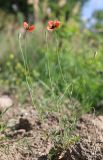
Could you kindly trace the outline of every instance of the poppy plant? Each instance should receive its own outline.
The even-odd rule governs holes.
[[[52,31],[58,28],[59,26],[60,28],[60,21],[58,20],[54,21],[48,21],[47,31],[48,29],[48,31]]]
[[[31,32],[35,29],[35,26],[34,25],[30,25],[26,22],[24,22],[24,27],[26,31]]]

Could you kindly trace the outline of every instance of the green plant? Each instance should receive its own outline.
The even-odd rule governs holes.
[[[1,39],[3,39],[1,47],[3,52],[5,45],[5,55],[2,56],[1,67],[0,82],[0,86],[4,85],[8,87],[13,91],[15,90],[22,103],[24,103],[27,98],[29,94],[26,84],[26,76],[28,77],[28,81],[30,86],[29,90],[32,94],[35,104],[36,108],[40,114],[40,118],[44,121],[47,115],[56,115],[59,122],[59,130],[54,131],[50,134],[56,144],[63,146],[65,148],[77,140],[73,133],[76,123],[81,114],[88,112],[101,100],[103,96],[102,83],[102,70],[103,66],[102,59],[102,45],[103,41],[101,35],[95,35],[89,31],[85,30],[81,32],[81,29],[76,21],[71,19],[70,24],[66,23],[62,24],[61,28],[55,33],[48,34],[48,40],[45,39],[45,32],[41,29],[45,27],[38,23],[37,31],[27,35],[26,44],[26,54],[25,58],[27,61],[28,66],[25,66],[27,70],[29,67],[29,72],[26,72],[21,56],[20,51],[18,47],[17,36],[16,34],[10,37],[11,42],[8,46],[3,34],[1,35]],[[25,43],[24,39],[21,39],[21,43],[24,54],[25,52]],[[48,71],[47,58],[49,59],[49,64],[50,76]],[[52,82],[52,86],[51,88],[50,77],[51,76]],[[69,110],[71,114],[66,114]],[[15,47],[17,49],[11,49]],[[47,47],[47,42],[48,44],[48,50]],[[30,97],[29,102],[31,103]],[[97,53],[95,56],[95,51]],[[40,29],[38,32],[38,28]]]

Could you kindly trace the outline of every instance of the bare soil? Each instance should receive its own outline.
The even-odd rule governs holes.
[[[60,160],[58,159],[65,160],[103,160],[103,116],[95,116],[90,114],[86,114],[81,117],[77,124],[75,134],[80,136],[80,140],[76,143],[68,148],[64,151],[60,148],[56,148],[53,143],[49,135],[51,129],[55,129],[55,128],[59,129],[58,120],[58,119],[55,115],[51,115],[47,116],[45,120],[40,119],[39,115],[37,111],[34,107],[27,105],[22,106],[19,104],[15,102],[13,102],[13,105],[8,109],[4,109],[1,104],[0,109],[1,113],[6,112],[0,116],[1,120],[0,125],[1,130],[0,135],[0,160],[45,160],[50,159],[48,156],[54,148],[55,153],[55,157],[51,158],[53,160]],[[12,104],[10,100],[8,101]],[[13,97],[12,100],[13,101],[14,101]]]

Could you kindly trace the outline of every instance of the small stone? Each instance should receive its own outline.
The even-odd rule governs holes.
[[[6,96],[1,96],[0,99],[0,111],[2,111],[9,107],[13,105],[13,103],[12,99],[5,95]]]
[[[14,129],[15,129],[15,126],[17,122],[15,119],[10,119],[7,124],[7,128]]]

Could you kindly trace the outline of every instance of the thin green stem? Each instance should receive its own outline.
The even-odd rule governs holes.
[[[48,39],[47,30],[45,34],[46,40],[46,50],[47,48],[46,55],[47,61],[48,71],[50,83],[52,92],[52,94],[55,100],[54,90],[53,85],[53,84],[51,76],[50,65],[48,54]]]
[[[57,106],[59,113],[60,111],[60,106],[63,100],[65,95],[69,89],[72,84],[73,83],[75,82],[71,82],[70,84],[67,83],[64,77],[61,65],[60,60],[59,46],[59,40],[57,32],[56,34],[56,42],[57,46],[56,51],[57,51],[58,63],[61,75],[64,82],[65,85],[66,83],[66,87],[62,96],[60,96],[57,102]]]
[[[26,82],[30,95],[32,102],[33,106],[35,106],[34,103],[33,95],[32,94],[32,90],[29,84],[28,77],[28,68],[27,70],[28,66],[25,60],[25,56],[21,45],[21,40],[20,42],[21,38],[21,34],[20,32],[19,39],[19,44],[22,57],[25,71],[26,78]]]
[[[24,55],[25,53],[25,59],[26,67],[29,79],[29,82],[31,86],[32,84],[30,76],[31,78],[30,73],[30,72],[27,59],[27,36],[25,34],[25,40],[24,38],[25,42],[25,50]],[[31,88],[31,90],[32,90],[32,89]]]
[[[60,99],[57,101],[57,105],[58,107],[61,103],[65,95],[69,88],[72,84],[71,84],[67,85],[67,86],[62,96],[58,98]]]
[[[59,45],[59,41],[57,33],[56,34],[56,41],[57,47],[56,45],[57,48],[56,49],[58,61],[60,71],[62,78],[65,84],[66,83],[67,83],[64,77],[61,65],[60,60]]]

